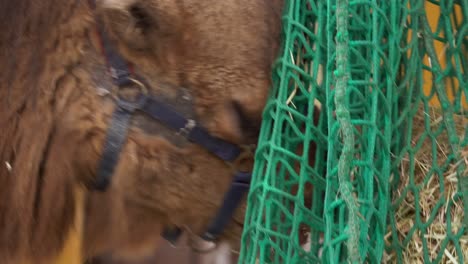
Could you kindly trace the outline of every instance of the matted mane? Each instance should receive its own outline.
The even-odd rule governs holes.
[[[42,80],[47,73],[45,62],[48,42],[56,26],[64,23],[63,19],[71,16],[81,1],[47,0],[38,1],[32,0],[0,0],[0,61],[1,65],[0,80],[0,189],[0,263],[18,263],[17,256],[44,256],[55,253],[59,250],[72,223],[74,214],[73,181],[69,164],[63,164],[72,160],[62,156],[58,149],[51,148],[55,130],[55,104],[59,103],[56,94],[46,91],[54,86],[41,86]]]
[[[18,0],[14,1],[0,0],[0,39],[0,60],[3,65],[0,74],[0,79],[2,83],[1,93],[5,90],[4,81],[9,80],[9,84],[14,77],[20,62],[28,62],[29,73],[21,78],[35,79],[41,70],[43,59],[44,40],[48,38],[51,29],[59,23],[63,13],[69,11],[71,6],[76,7],[80,0],[68,0],[63,1],[55,0],[45,0],[41,1],[27,0]],[[35,85],[30,85],[29,89],[35,88]],[[22,88],[28,87],[25,84]]]

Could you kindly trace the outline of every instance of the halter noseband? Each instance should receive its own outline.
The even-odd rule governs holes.
[[[127,63],[114,48],[106,34],[101,22],[98,17],[97,28],[101,43],[102,51],[107,61],[108,69],[115,85],[120,89],[130,85],[137,85],[141,91],[134,100],[127,100],[117,95],[116,107],[113,113],[107,133],[101,159],[98,166],[95,188],[100,191],[105,191],[110,183],[116,166],[119,160],[119,156],[126,138],[130,122],[134,113],[138,111],[144,112],[153,119],[182,134],[190,141],[203,147],[222,160],[229,162],[235,161],[242,153],[241,147],[211,135],[204,128],[199,126],[195,120],[185,118],[170,106],[150,95],[143,80],[135,76]],[[223,204],[210,224],[200,237],[207,241],[213,241],[217,239],[231,219],[233,214],[250,186],[251,173],[238,171],[235,174],[230,187],[224,197]],[[165,229],[162,235],[165,239],[174,244],[183,231],[177,226],[175,229]],[[95,8],[95,1],[91,0],[91,6]]]

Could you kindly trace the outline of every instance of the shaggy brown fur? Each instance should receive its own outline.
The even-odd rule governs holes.
[[[95,15],[101,16],[120,51],[155,88],[186,86],[193,93],[198,120],[213,134],[236,143],[255,142],[262,111],[270,83],[270,67],[278,51],[282,0],[98,0],[98,12],[94,14],[86,1],[73,0],[0,0],[0,61],[2,65],[0,75],[0,163],[0,263],[8,264],[30,259],[37,263],[46,262],[60,250],[75,215],[73,191],[76,186],[88,185],[94,178],[110,116],[115,106],[112,101],[97,94],[96,86],[109,83],[109,75],[95,70],[105,66],[95,36]],[[84,254],[88,256],[123,247],[131,254],[153,244],[163,224],[185,225],[194,232],[200,232],[214,215],[230,182],[232,174],[228,166],[198,146],[190,144],[179,147],[159,135],[150,135],[132,127],[109,191],[103,194],[88,192]],[[227,237],[238,238],[242,227],[232,224],[226,233]],[[244,210],[239,210],[236,219],[242,223]],[[167,95],[174,91],[162,89]]]

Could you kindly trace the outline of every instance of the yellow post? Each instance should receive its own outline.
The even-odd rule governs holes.
[[[425,8],[428,21],[432,31],[435,32],[437,28],[437,24],[439,20],[441,13],[440,6],[432,3],[428,1],[425,1]],[[459,87],[459,83],[457,79],[458,78],[447,76],[444,81],[448,99],[452,102],[456,99],[454,92],[459,91],[456,89],[463,89],[463,87]],[[446,48],[447,43],[442,42],[434,39],[434,46],[439,62],[443,71],[447,68]],[[433,87],[433,73],[424,69],[423,74],[423,90],[425,95],[429,95]],[[454,4],[454,11],[452,15],[456,15],[459,19],[463,16],[462,11],[460,6]],[[461,103],[464,109],[468,111],[468,105],[466,102],[466,94],[462,94]],[[434,106],[439,106],[440,103],[436,95],[431,99],[430,104]],[[427,66],[431,67],[431,62],[426,54],[423,59],[423,63]],[[456,27],[461,26],[459,25],[455,25]],[[456,30],[455,28],[452,30]]]
[[[83,233],[84,213],[84,191],[81,187],[77,186],[75,189],[75,203],[76,209],[74,225],[70,230],[65,244],[62,252],[61,253],[52,264],[83,264],[84,260],[82,254]]]

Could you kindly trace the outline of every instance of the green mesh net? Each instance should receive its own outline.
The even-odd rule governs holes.
[[[401,1],[341,0],[314,1],[290,0],[284,3],[282,52],[274,67],[272,92],[265,108],[246,216],[239,264],[272,263],[468,263],[468,219],[463,217],[468,210],[468,158],[468,76],[468,0],[434,1],[412,0]]]

